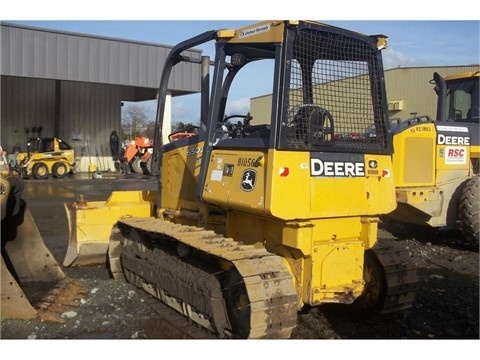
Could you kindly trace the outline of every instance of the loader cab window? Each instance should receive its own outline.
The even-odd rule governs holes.
[[[50,152],[54,151],[54,144],[53,139],[44,139],[42,144],[42,148],[41,151],[44,152]]]
[[[60,150],[70,150],[72,149],[70,145],[64,141],[59,139],[58,142],[58,143]]]
[[[479,112],[480,108],[479,77],[472,77],[465,79],[458,80],[447,82],[448,90],[447,97],[448,111],[447,118],[451,121],[468,121],[478,122],[480,116]]]

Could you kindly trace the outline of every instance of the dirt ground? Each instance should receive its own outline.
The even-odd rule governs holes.
[[[298,316],[298,323],[292,334],[292,339],[355,340],[396,340],[401,339],[410,340],[393,352],[397,354],[411,345],[413,340],[469,340],[465,345],[478,351],[479,337],[479,250],[459,244],[461,235],[452,231],[445,231],[436,236],[425,234],[405,239],[399,239],[408,249],[418,271],[419,284],[414,307],[401,317],[379,322],[362,322],[351,319],[341,306],[323,306],[303,309]],[[149,304],[149,295],[127,283],[118,283],[111,278],[105,266],[86,267],[64,268],[65,273],[72,279],[78,280],[83,288],[76,305],[66,306],[57,313],[59,321],[53,322],[40,319],[26,320],[1,320],[1,339],[182,339],[182,335],[170,324],[163,321]],[[112,189],[139,188],[148,189],[157,186],[148,179],[63,180],[38,182],[26,181],[24,194],[46,244],[61,264],[66,246],[65,237],[68,232],[62,204],[66,201],[73,201],[81,193],[88,193],[92,200],[103,199]],[[450,352],[452,346],[443,347],[441,343],[431,343],[430,351],[438,351],[437,359]],[[45,195],[54,190],[56,195],[50,202],[50,211],[45,211]],[[389,238],[393,235],[381,229],[378,236]]]

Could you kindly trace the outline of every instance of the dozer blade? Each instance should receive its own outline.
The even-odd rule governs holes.
[[[86,202],[81,199],[77,202],[64,204],[67,214],[69,229],[69,242],[66,254],[63,263],[64,266],[75,266],[101,264],[105,264],[107,260],[107,253],[111,232],[113,227],[119,219],[127,217],[152,217],[154,200],[156,196],[156,191],[113,191],[107,201],[102,201]]]
[[[32,216],[24,203],[20,212],[16,217],[2,220],[2,250],[1,273],[1,319],[8,319],[15,318],[26,319],[35,318],[38,314],[23,290],[28,289],[29,294],[38,293],[47,288],[51,288],[66,278],[66,276],[51,253],[45,245]]]

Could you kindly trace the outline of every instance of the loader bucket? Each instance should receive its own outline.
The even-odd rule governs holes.
[[[22,289],[17,282],[8,269],[2,255],[1,262],[1,316],[2,320],[15,318],[20,319],[29,319],[37,317],[37,311],[30,303]]]
[[[106,201],[97,201],[87,202],[80,198],[77,202],[64,204],[67,215],[69,230],[69,242],[66,254],[63,263],[64,266],[76,266],[100,264],[105,264],[107,260],[107,253],[111,232],[113,227],[120,218],[129,217],[149,217],[153,215],[153,206],[156,195],[156,191],[114,191]]]
[[[2,249],[1,272],[1,319],[17,318],[22,319],[28,319],[36,317],[38,313],[30,301],[38,295],[56,287],[66,276],[52,254],[47,248],[31,214],[23,201],[19,214],[15,216],[2,220]]]

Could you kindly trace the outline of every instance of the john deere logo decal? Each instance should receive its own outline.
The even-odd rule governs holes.
[[[252,169],[243,170],[242,179],[241,187],[243,191],[249,192],[253,190],[255,186],[256,178],[256,171]]]

